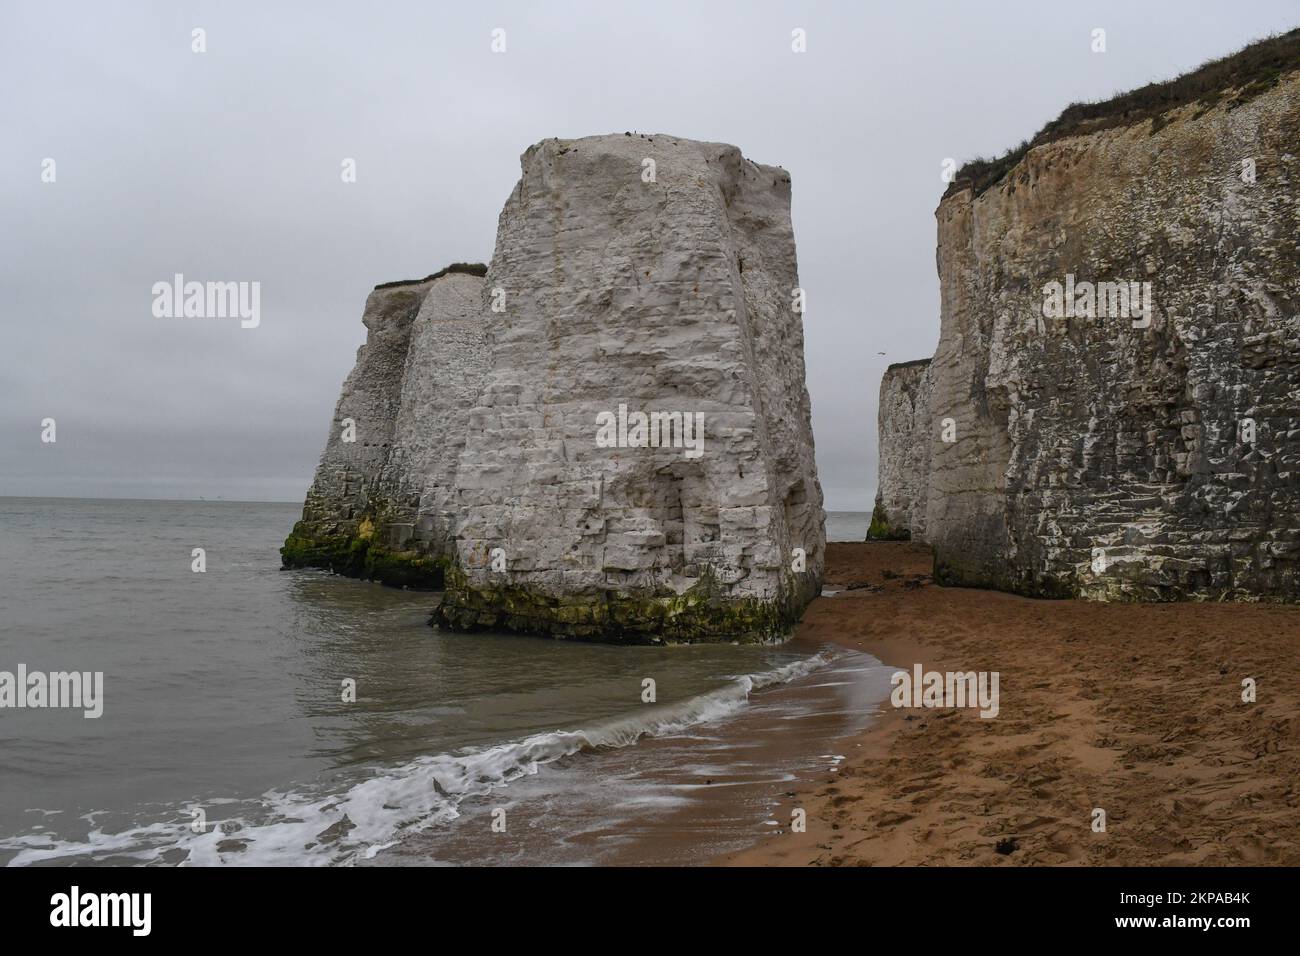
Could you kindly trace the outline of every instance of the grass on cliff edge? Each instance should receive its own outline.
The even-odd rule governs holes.
[[[1239,90],[1233,104],[1242,103],[1276,85],[1283,74],[1300,69],[1300,27],[1256,42],[1231,55],[1207,62],[1197,69],[1170,80],[1150,84],[1100,102],[1071,104],[1053,121],[1045,126],[1033,137],[996,159],[976,158],[963,165],[945,192],[945,198],[970,185],[976,197],[999,182],[1033,147],[1074,135],[1089,133],[1118,126],[1129,126],[1148,119],[1153,119],[1153,131],[1163,125],[1159,119],[1165,112],[1198,101],[1207,109],[1213,106],[1230,90]]]
[[[412,284],[417,284],[434,280],[453,273],[467,274],[483,278],[487,272],[487,265],[482,263],[471,263],[455,262],[440,270],[421,279],[397,280],[379,284],[373,287],[377,290]]]

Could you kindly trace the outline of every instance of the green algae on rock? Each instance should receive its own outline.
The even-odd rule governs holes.
[[[341,535],[319,538],[313,537],[311,528],[299,521],[280,550],[283,566],[287,568],[321,568],[341,575],[376,581],[389,586],[422,590],[440,590],[443,586],[447,558],[429,556],[416,550],[395,551],[378,544],[370,537]]]
[[[911,529],[904,525],[891,523],[882,503],[878,500],[874,506],[871,519],[866,536],[866,540],[901,541],[908,541],[912,539]]]
[[[605,590],[582,594],[546,595],[532,589],[502,583],[481,591],[468,585],[464,575],[453,567],[448,572],[447,596],[433,611],[431,622],[446,629],[465,632],[501,630],[573,640],[633,644],[664,644],[722,640],[744,643],[772,642],[787,639],[812,594],[796,596],[798,585],[793,582],[784,601],[766,602],[751,598],[729,602],[717,586],[716,577],[708,572],[687,593],[649,595]]]

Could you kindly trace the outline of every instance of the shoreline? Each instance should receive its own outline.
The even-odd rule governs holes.
[[[702,862],[717,865],[1294,865],[1300,861],[1300,753],[1297,749],[1295,662],[1300,651],[1300,607],[1264,604],[1121,604],[1038,600],[992,591],[937,587],[931,582],[929,549],[907,542],[829,543],[826,586],[846,589],[812,603],[794,639],[833,643],[873,655],[890,667],[998,671],[1002,678],[1000,715],[983,721],[975,710],[897,709],[889,706],[853,740],[839,769],[778,798],[774,817],[788,819],[795,806],[807,810],[807,831],[762,833],[751,848]],[[1256,680],[1256,702],[1243,703],[1241,680]],[[1105,832],[1094,832],[1095,810],[1105,810]]]

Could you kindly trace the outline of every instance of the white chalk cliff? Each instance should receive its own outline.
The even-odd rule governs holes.
[[[952,185],[937,209],[941,311],[938,349],[923,376],[914,376],[908,401],[885,402],[903,388],[903,372],[891,368],[882,384],[881,485],[886,524],[907,526],[933,547],[939,583],[1001,588],[1030,595],[1117,600],[1300,600],[1300,205],[1300,30],[1260,42],[1178,79],[1140,89],[1103,103],[1073,105],[1026,146],[995,163],[977,163]]]
[[[367,308],[370,336],[347,383],[304,517],[285,547],[285,564],[316,565],[388,581],[446,587],[434,619],[445,627],[520,631],[594,640],[649,641],[770,638],[784,633],[819,589],[825,542],[803,361],[802,311],[790,211],[790,176],[782,169],[748,162],[735,147],[666,136],[614,135],[572,140],[545,140],[522,155],[522,177],[500,215],[495,253],[485,279],[455,274],[395,288],[377,290]],[[341,449],[338,422],[351,409],[373,423],[369,450]]]

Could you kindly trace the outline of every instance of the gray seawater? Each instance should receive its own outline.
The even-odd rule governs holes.
[[[839,542],[865,542],[872,515],[868,512],[827,512],[826,521],[826,535],[828,541]]]
[[[723,645],[658,648],[618,647],[496,635],[447,635],[426,624],[435,597],[309,571],[282,571],[276,550],[301,509],[292,504],[0,498],[0,671],[104,671],[103,716],[87,720],[79,710],[0,708],[0,863],[242,864],[695,862],[753,840],[762,828],[764,786],[832,765],[843,755],[820,753],[797,728],[816,725],[818,739],[859,729],[888,690],[888,671],[867,655],[831,648]],[[677,849],[654,851],[700,787],[741,785],[749,796],[713,814],[697,841],[668,841]],[[830,523],[850,541],[859,516]],[[358,700],[342,702],[341,681],[356,680]],[[656,681],[657,702],[642,703],[642,680]],[[193,548],[206,550],[206,572],[191,571]],[[499,816],[507,822],[505,835],[488,826]]]

